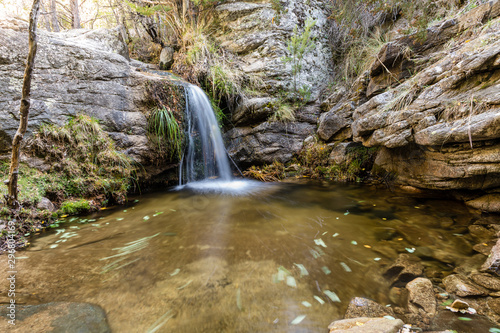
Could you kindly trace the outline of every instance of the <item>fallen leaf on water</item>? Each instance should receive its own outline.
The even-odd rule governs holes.
[[[174,276],[178,274],[180,271],[180,269],[179,268],[175,269],[171,274],[170,272],[170,276]]]
[[[318,296],[314,296],[314,300],[315,299],[322,305],[326,302],[323,300]]]
[[[159,215],[163,214],[163,212],[158,212],[153,215],[155,217]]]
[[[297,286],[295,279],[291,276],[287,276],[286,280],[286,284],[291,287],[296,288]]]
[[[405,248],[406,251],[410,253],[414,253],[416,249],[414,248]]]
[[[144,220],[146,221],[150,219],[150,217],[148,216],[144,216],[143,219]]]
[[[344,269],[346,272],[352,272],[352,271],[348,265],[343,262],[340,263],[340,264]]]
[[[341,302],[341,301],[335,292],[329,291],[330,290],[326,290],[324,291],[325,295],[326,295],[334,302]]]
[[[125,218],[116,218],[117,221],[121,221]]]
[[[371,246],[369,245],[364,245],[365,248],[371,249]]]
[[[309,302],[305,301],[304,300],[301,304],[306,307],[311,307],[312,306]]]
[[[307,270],[302,264],[298,264],[294,263],[294,265],[298,267],[300,271],[300,275],[301,277],[304,276],[309,275],[308,271]]]
[[[466,317],[458,317],[459,320],[466,321],[470,321],[473,319]]]
[[[336,237],[339,236],[339,233],[336,233],[332,235],[332,237]]]
[[[353,240],[354,241],[351,241],[352,246],[353,245],[357,245],[358,243],[357,242]]]
[[[321,268],[326,275],[332,274],[331,273],[331,271],[327,268],[329,267],[324,266]]]
[[[348,210],[344,213],[345,216],[350,214]]]
[[[237,306],[240,311],[242,311],[242,307],[241,292],[240,288],[238,288],[236,295],[236,300]]]
[[[322,239],[314,239],[315,244],[326,248],[327,246]]]
[[[303,319],[307,316],[305,315],[299,315],[301,316],[297,316],[291,323],[292,325],[296,325],[303,321]]]
[[[395,320],[395,317],[389,315],[385,315],[387,316],[384,316],[384,318],[391,320]]]

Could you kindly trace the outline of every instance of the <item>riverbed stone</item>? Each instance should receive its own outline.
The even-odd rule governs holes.
[[[16,325],[12,326],[5,320],[0,321],[0,330],[4,332],[29,332],[36,328],[36,331],[43,332],[63,333],[67,332],[90,333],[106,333],[111,332],[107,322],[106,315],[103,309],[96,305],[85,303],[54,302],[38,305],[16,305]],[[0,306],[0,315],[5,318],[9,312],[7,304]]]
[[[375,318],[359,317],[357,318],[339,320],[332,322],[328,327],[330,332],[343,333],[369,333],[367,332],[375,333],[373,332],[382,333],[397,333],[404,323],[401,319]]]
[[[499,276],[500,276],[500,238],[492,248],[490,253],[487,259],[481,267],[481,270],[487,272],[491,272]]]
[[[346,319],[361,317],[367,317],[371,318],[382,317],[387,315],[394,316],[394,313],[392,309],[384,306],[372,300],[366,298],[360,297],[356,297],[351,300],[344,316],[345,320]]]
[[[464,276],[457,274],[447,276],[443,279],[443,283],[448,293],[455,294],[460,297],[475,296],[485,296],[489,294],[488,290],[476,284],[468,279]]]
[[[393,283],[399,282],[404,284],[422,275],[424,270],[423,266],[420,260],[417,256],[411,254],[401,253],[398,257],[394,263],[384,272],[384,276],[388,279]]]
[[[43,197],[42,197],[40,201],[37,205],[38,210],[39,209],[46,210],[52,212],[53,212],[56,210],[57,210],[53,203],[47,198]]]
[[[483,273],[479,273],[477,274],[472,274],[470,277],[475,283],[485,288],[496,291],[500,291],[500,278],[494,276],[489,274]]]
[[[405,288],[409,291],[408,302],[408,308],[410,312],[424,316],[428,316],[433,317],[436,312],[436,300],[434,295],[434,291],[432,282],[428,279],[424,278],[416,278],[408,283]]]

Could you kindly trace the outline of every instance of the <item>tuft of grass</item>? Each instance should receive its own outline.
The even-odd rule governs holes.
[[[166,149],[168,151],[170,158],[176,156],[180,161],[182,154],[184,137],[182,128],[170,108],[162,107],[153,110],[148,118],[148,131],[157,143],[159,152],[161,153]]]
[[[273,121],[290,122],[295,121],[295,108],[291,105],[285,102],[281,101],[278,106],[268,120]]]
[[[276,182],[281,180],[285,178],[285,166],[281,162],[275,161],[269,165],[265,165],[261,167],[253,166],[247,170],[243,172],[243,176],[266,182]]]
[[[91,206],[89,201],[85,199],[81,199],[79,200],[71,200],[63,202],[60,207],[60,212],[64,214],[73,215],[85,213],[90,211],[91,210]]]

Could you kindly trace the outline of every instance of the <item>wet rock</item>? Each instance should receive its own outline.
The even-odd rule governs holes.
[[[482,211],[500,213],[500,194],[488,194],[472,200],[466,202],[467,205],[480,210]]]
[[[455,294],[460,297],[475,296],[484,296],[488,295],[488,291],[484,288],[476,284],[469,280],[465,276],[454,274],[456,275],[450,275],[443,279],[443,283],[448,293]]]
[[[485,227],[480,225],[470,225],[468,228],[470,234],[476,242],[482,242],[487,241],[495,237],[496,235],[496,231]]]
[[[174,62],[174,50],[171,46],[166,46],[162,50],[161,49],[159,66],[161,70],[169,70]]]
[[[408,300],[408,291],[406,288],[402,287],[403,288],[396,287],[392,287],[389,292],[389,298],[392,303],[400,306],[404,306],[407,304]]]
[[[428,316],[433,317],[436,312],[436,301],[435,299],[433,285],[431,281],[425,278],[416,278],[408,283],[405,288],[409,291],[408,304],[408,308],[410,312],[424,316]]]
[[[495,244],[497,242],[493,241],[487,241],[489,242],[485,242],[477,244],[476,244],[472,247],[474,251],[475,251],[486,256],[487,256],[490,254],[491,250]]]
[[[16,306],[16,323],[15,327],[18,332],[28,332],[33,331],[33,329],[36,322],[37,331],[60,333],[67,332],[92,333],[107,333],[111,331],[107,323],[106,316],[104,310],[99,306],[86,303],[53,302],[39,305]],[[0,330],[6,332],[11,328],[5,319],[0,322]],[[0,306],[0,315],[5,318],[10,311],[5,304],[4,306]]]
[[[52,202],[47,198],[43,197],[37,205],[38,210],[39,209],[46,210],[52,212],[53,212],[57,209],[56,208]]]
[[[488,307],[494,312],[499,315],[500,315],[500,298],[492,298],[487,301],[487,303]]]
[[[358,297],[354,297],[350,302],[345,314],[344,318],[347,319],[361,317],[366,317],[371,318],[382,317],[387,315],[394,316],[394,313],[391,308],[383,306],[376,302],[366,298]]]
[[[458,265],[454,268],[453,272],[464,276],[467,276],[472,273],[477,273],[481,267],[481,263],[484,262],[485,256],[481,254],[476,254],[474,255],[466,258],[460,261],[459,261]]]
[[[399,319],[375,318],[371,318],[359,317],[361,318],[356,318],[333,321],[328,327],[330,332],[347,333],[366,333],[370,332],[385,333],[397,333],[399,329],[404,325],[403,321]]]
[[[479,274],[472,274],[470,277],[475,283],[485,288],[496,291],[500,291],[500,279],[489,274],[483,273]]]
[[[385,271],[384,276],[385,277],[390,280],[393,284],[397,282],[406,283],[422,275],[424,269],[418,257],[410,254],[402,253],[398,257],[394,263]]]
[[[492,272],[498,275],[500,275],[500,238],[493,247],[487,259],[483,265],[481,266],[481,270],[484,271]]]
[[[432,320],[430,329],[438,331],[443,330],[454,330],[458,332],[489,332],[491,327],[496,327],[496,325],[494,324],[485,317],[477,315],[466,315],[459,313],[454,313],[448,310],[440,310],[437,314]],[[459,320],[462,317],[466,317],[472,319],[469,321]]]

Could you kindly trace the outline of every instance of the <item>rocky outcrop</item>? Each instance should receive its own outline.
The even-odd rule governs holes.
[[[457,16],[428,28],[423,38],[417,34],[402,36],[384,45],[368,71],[355,81],[349,92],[327,112],[320,116],[318,136],[327,141],[344,141],[350,138],[335,139],[334,134],[347,127],[352,131],[352,140],[368,147],[380,147],[375,163],[378,167],[394,175],[397,183],[426,189],[441,190],[477,190],[481,198],[470,197],[466,199],[472,207],[485,211],[500,212],[499,196],[495,193],[500,186],[500,30],[499,22],[500,0],[485,3],[467,12],[461,11]]]
[[[82,113],[96,117],[115,141],[120,149],[144,165],[148,165],[148,157],[151,151],[146,133],[147,123],[145,113],[152,104],[146,90],[147,83],[166,80],[159,75],[149,74],[141,71],[148,66],[136,61],[129,61],[127,46],[124,41],[122,29],[117,28],[112,30],[101,29],[92,31],[81,29],[58,33],[49,33],[42,30],[38,32],[38,48],[32,84],[31,107],[29,118],[28,135],[44,123],[53,123],[62,125],[77,114]],[[10,19],[0,21],[0,110],[0,154],[8,151],[14,134],[19,124],[18,114],[25,61],[28,50],[27,24],[18,20]]]
[[[240,71],[245,75],[259,78],[254,85],[257,95],[244,99],[232,112],[232,124],[237,127],[230,130],[225,137],[231,157],[239,164],[246,166],[270,163],[274,161],[287,162],[302,148],[304,139],[314,133],[320,110],[315,104],[331,76],[332,70],[332,54],[326,32],[330,23],[328,19],[329,13],[324,1],[319,0],[303,1],[292,0],[287,2],[267,0],[263,1],[235,1],[225,2],[215,7],[222,29],[214,36],[220,45],[237,56],[240,65],[233,69]],[[283,57],[291,55],[286,46],[297,26],[297,34],[302,34],[305,22],[308,17],[314,18],[316,22],[312,30],[311,39],[315,45],[304,56],[300,73],[294,77],[291,62],[285,62]],[[295,121],[286,122],[272,121],[272,117],[282,105],[291,103],[276,96],[285,96],[294,91],[294,80],[298,88],[305,87],[311,92],[310,105],[295,110]]]

